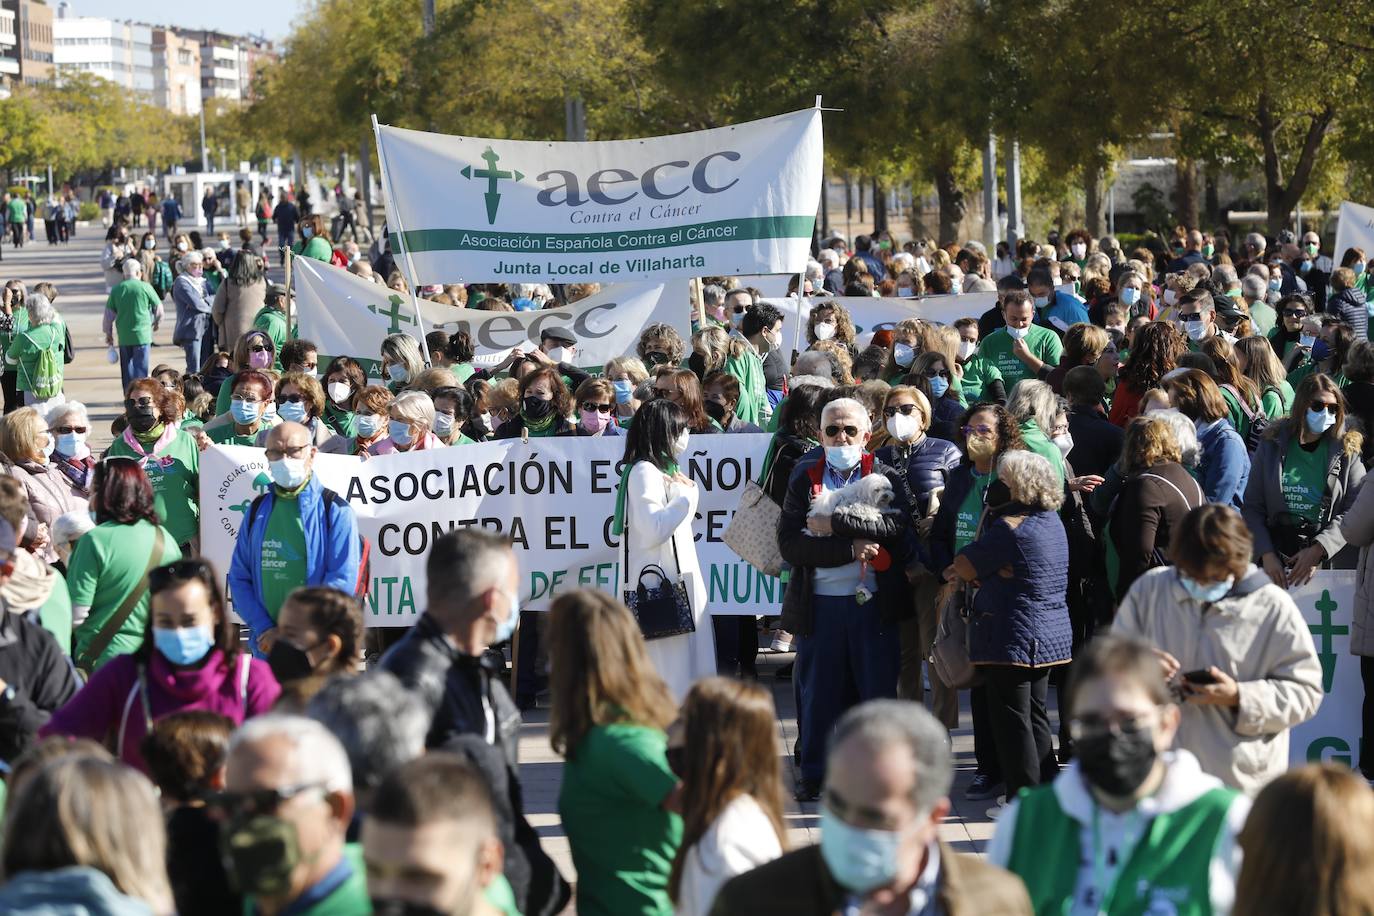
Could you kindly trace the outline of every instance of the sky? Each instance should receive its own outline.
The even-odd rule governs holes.
[[[68,0],[74,13],[83,16],[97,16],[138,21],[156,25],[180,26],[190,28],[211,28],[238,34],[265,34],[269,39],[282,40],[289,34],[293,20],[306,6],[306,0],[233,0],[229,2],[203,2],[189,3],[184,0]],[[57,7],[59,0],[48,0],[49,6]]]

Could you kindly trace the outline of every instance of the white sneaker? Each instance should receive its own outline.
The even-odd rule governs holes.
[[[995,805],[986,810],[985,815],[991,820],[996,821],[1005,809],[1007,803],[1005,795],[999,796]]]
[[[792,635],[780,629],[775,631],[775,635],[771,643],[771,649],[776,652],[784,653],[792,651]]]

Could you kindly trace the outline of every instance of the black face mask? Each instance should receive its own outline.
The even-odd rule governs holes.
[[[727,409],[722,405],[717,402],[708,400],[704,404],[705,411],[709,417],[718,423],[724,425],[727,414]]]
[[[126,410],[126,415],[129,423],[136,432],[146,432],[156,426],[158,421],[156,409],[152,404],[147,406],[129,403]]]
[[[531,395],[523,399],[523,413],[526,418],[534,420],[542,420],[546,418],[553,412],[554,406],[552,400],[545,400]]]
[[[450,916],[450,914],[429,905],[392,899],[373,898],[371,902],[374,916]]]
[[[1150,774],[1157,758],[1152,730],[1147,728],[1137,732],[1125,734],[1106,733],[1078,739],[1074,744],[1074,753],[1085,779],[1093,786],[1113,797],[1127,797],[1134,793]]]
[[[281,683],[303,679],[313,673],[314,667],[310,661],[306,651],[278,637],[266,659],[277,681]]]

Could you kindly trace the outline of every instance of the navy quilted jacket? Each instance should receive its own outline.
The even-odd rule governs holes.
[[[1067,538],[1059,514],[1049,511],[1024,512],[1024,506],[1011,505],[997,518],[987,524],[981,537],[961,551],[976,570],[980,586],[974,598],[969,652],[973,663],[1037,667],[1066,662],[1071,658],[1072,633],[1066,601],[1069,562]]]
[[[892,444],[878,449],[874,454],[878,461],[894,469],[898,476],[906,481],[908,488],[909,503],[913,513],[924,514],[932,489],[945,486],[950,473],[963,459],[957,447],[951,442],[927,435],[914,445]]]

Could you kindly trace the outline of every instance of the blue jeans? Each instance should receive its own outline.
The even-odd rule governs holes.
[[[148,377],[150,370],[150,344],[140,345],[119,345],[121,375],[123,386],[123,392],[127,392],[129,384],[134,380]],[[123,397],[121,393],[121,402]]]
[[[800,766],[803,779],[820,784],[824,778],[828,740],[836,723],[850,707],[873,698],[896,698],[900,659],[900,642],[896,623],[883,627],[877,597],[861,605],[851,596],[813,596],[814,628],[809,636],[793,635],[796,648],[794,679],[799,699]]]

